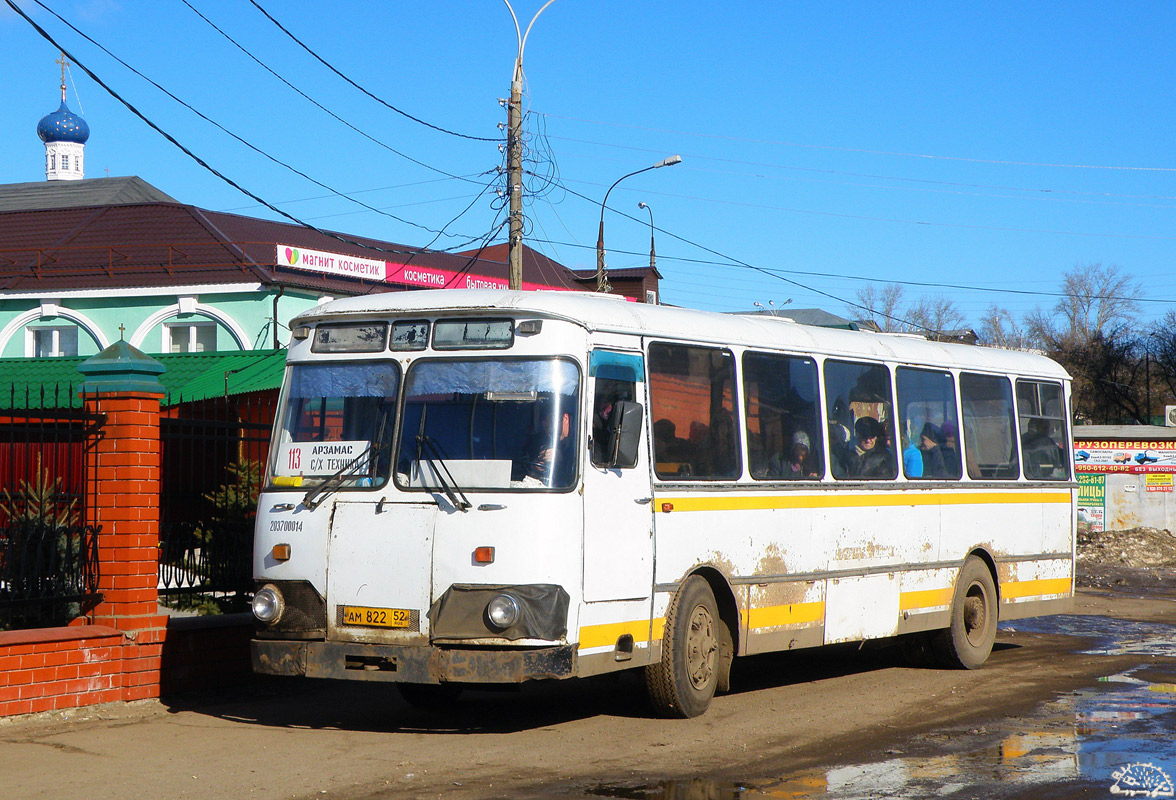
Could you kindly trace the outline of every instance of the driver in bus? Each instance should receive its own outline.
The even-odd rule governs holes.
[[[572,422],[570,413],[566,410],[560,411],[559,424],[553,442],[552,429],[553,412],[549,406],[544,406],[539,412],[535,428],[528,436],[523,447],[523,470],[525,477],[535,480],[546,486],[565,487],[571,484],[575,473],[574,440],[571,435]]]

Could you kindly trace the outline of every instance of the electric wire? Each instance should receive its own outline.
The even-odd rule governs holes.
[[[357,83],[325,60],[305,44],[303,40],[294,35],[255,0],[250,0],[251,4],[272,23],[309,54],[343,80],[370,98],[394,112],[412,121],[434,130],[468,140],[487,142],[497,142],[502,140],[496,138],[477,137],[453,131],[428,122],[419,118],[392,105]]]
[[[281,209],[238,183],[201,158],[140,111],[90,69],[27,14],[12,0],[3,0],[39,34],[56,49],[64,54],[102,88],[138,118],[199,165],[226,183],[275,213],[302,227],[343,243],[368,250],[399,255],[411,253],[416,251],[382,247],[369,243],[364,243],[312,225]]]
[[[813,144],[774,140],[753,139],[744,137],[645,127],[536,112],[554,118],[598,125],[616,127],[646,132],[690,136],[709,139],[810,149],[935,160],[1010,166],[1118,171],[1169,173],[1176,172],[1176,167],[1086,164],[1022,161],[972,157],[939,155],[935,154]]]
[[[874,309],[791,279],[771,272],[766,269],[743,261],[668,231],[662,231],[667,235],[686,244],[724,259],[731,263],[768,276],[793,286],[842,303],[848,307],[858,308],[869,313],[884,317],[905,326],[911,330],[922,330],[935,334],[941,333],[918,323]],[[579,198],[595,205],[602,205],[589,198],[565,186],[565,191]],[[613,211],[636,222],[642,222],[635,217],[625,212],[613,209]]]
[[[197,9],[187,0],[180,1],[223,37],[271,75],[304,99],[343,125],[377,145],[421,167],[457,180],[462,179],[458,176],[414,158],[394,148],[347,121],[308,95],[263,62]]]
[[[401,223],[436,234],[437,230],[421,224],[408,220],[359,200],[328,185],[261,149],[208,116],[132,66],[47,6],[40,0],[33,0],[36,4],[55,17],[61,22],[122,66],[194,114],[241,144],[275,164],[280,166],[338,197],[360,206],[365,210],[374,212]]]
[[[692,164],[696,161],[708,161],[746,166],[891,181],[942,186],[967,189],[986,189],[1044,195],[1071,195],[1146,200],[1176,200],[1176,195],[1125,194],[1121,193],[1057,188],[1053,187],[1033,187],[939,180],[873,173],[867,173],[739,159],[723,158],[683,152],[684,157],[689,159]],[[559,136],[548,136],[555,140],[649,154],[660,154],[662,150]],[[726,172],[721,174],[731,174],[759,178],[768,177],[757,173]],[[537,117],[545,117],[540,112],[536,112]]]

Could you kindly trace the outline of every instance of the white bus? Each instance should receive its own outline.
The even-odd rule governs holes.
[[[287,368],[256,523],[253,663],[259,673],[396,682],[410,703],[447,701],[465,686],[569,678],[642,667],[654,711],[667,716],[696,716],[725,688],[734,656],[883,638],[926,647],[946,666],[976,668],[988,658],[1000,620],[1068,610],[1074,591],[1075,489],[1069,454],[1069,377],[1059,365],[1039,355],[880,334],[803,326],[781,318],[701,312],[580,293],[449,290],[383,294],[332,301],[294,319]]]

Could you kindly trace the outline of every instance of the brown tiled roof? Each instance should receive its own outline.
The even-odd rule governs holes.
[[[474,263],[469,255],[416,251],[404,245],[340,233],[322,232],[291,224],[205,210],[171,201],[85,205],[69,205],[69,187],[53,187],[53,193],[8,192],[15,206],[22,194],[34,207],[4,209],[5,190],[26,185],[0,186],[0,292],[49,292],[76,289],[126,288],[256,282],[341,294],[394,290],[401,287],[377,281],[344,278],[275,265],[277,244],[449,270],[506,279],[508,274],[503,244],[501,261],[496,256],[497,248],[487,248]],[[575,288],[568,269],[530,250],[538,258],[524,259],[524,281]],[[98,180],[69,182],[80,185],[73,199],[83,201],[96,196]],[[52,194],[59,202],[49,208],[37,208],[38,200]],[[148,194],[153,187],[136,179],[135,191]]]

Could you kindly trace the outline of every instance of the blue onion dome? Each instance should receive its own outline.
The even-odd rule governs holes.
[[[88,125],[84,119],[70,111],[63,100],[59,109],[47,115],[40,120],[37,127],[38,136],[45,143],[61,141],[83,144],[87,141],[90,133]]]

